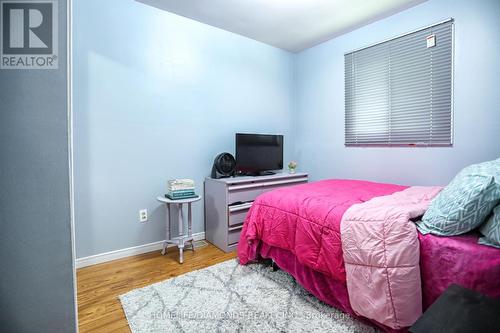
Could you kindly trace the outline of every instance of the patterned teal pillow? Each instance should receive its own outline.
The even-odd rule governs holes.
[[[495,247],[500,248],[500,204],[494,208],[493,215],[481,226],[479,230],[484,236],[479,239],[478,243],[480,244],[487,245]]]
[[[462,234],[470,231],[480,226],[490,214],[495,206],[500,202],[500,158],[495,160],[469,166],[465,168],[457,174],[450,184],[446,187],[440,193],[431,203],[429,208],[424,215],[421,222],[417,223],[417,227],[422,234],[431,233],[437,235],[449,236]]]

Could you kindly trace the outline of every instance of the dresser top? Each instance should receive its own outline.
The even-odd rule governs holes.
[[[299,178],[308,176],[308,174],[303,172],[297,172],[293,174],[286,172],[280,172],[273,175],[259,176],[241,176],[231,177],[216,179],[209,177],[204,178],[207,181],[212,181],[224,183],[229,184],[234,184],[254,182],[274,181],[275,180],[288,179]]]

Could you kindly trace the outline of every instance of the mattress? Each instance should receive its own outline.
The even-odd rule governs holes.
[[[263,257],[274,259],[280,267],[296,278],[298,282],[319,299],[351,315],[355,315],[349,302],[340,237],[340,223],[343,214],[352,204],[362,203],[378,196],[388,195],[408,188],[403,186],[346,180],[331,180],[284,188],[258,196],[247,217],[238,246],[238,256],[242,265]],[[450,284],[458,284],[493,297],[500,297],[500,250],[477,244],[478,235],[471,234],[463,236],[445,237],[418,234],[420,247],[420,258],[422,298],[422,305],[424,310],[442,294]],[[386,331],[396,331],[374,321],[370,321]]]

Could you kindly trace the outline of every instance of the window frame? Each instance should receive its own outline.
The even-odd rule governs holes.
[[[370,44],[344,53],[344,68],[346,61],[346,56],[369,48],[395,40],[402,37],[438,26],[443,24],[450,23],[451,27],[451,54],[450,58],[451,62],[450,97],[450,138],[449,143],[416,142],[412,143],[393,143],[389,142],[381,143],[380,142],[374,143],[365,142],[361,143],[347,143],[347,118],[346,97],[347,93],[346,78],[346,73],[344,73],[344,146],[347,147],[438,147],[453,147],[455,138],[454,128],[455,108],[454,104],[455,100],[454,95],[455,58],[455,19],[450,17],[441,21],[389,38],[382,41]],[[391,113],[391,109],[389,108],[388,112]]]

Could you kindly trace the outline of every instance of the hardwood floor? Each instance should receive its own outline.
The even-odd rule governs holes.
[[[185,251],[184,264],[178,264],[178,249],[170,248],[164,257],[158,251],[83,268],[77,270],[78,312],[80,332],[130,332],[123,310],[119,301],[118,296],[131,290],[164,280],[195,270],[207,267],[236,257],[236,252],[226,253],[209,244],[194,251]]]

